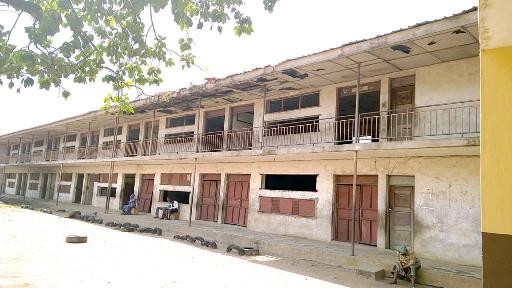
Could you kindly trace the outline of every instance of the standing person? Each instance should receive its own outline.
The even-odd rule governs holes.
[[[123,205],[122,210],[122,214],[125,215],[130,215],[131,213],[131,209],[136,207],[136,201],[135,194],[131,194],[130,198],[127,204]]]

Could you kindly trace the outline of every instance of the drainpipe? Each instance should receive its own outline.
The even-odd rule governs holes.
[[[63,163],[61,163],[60,166],[60,170],[58,176],[58,180],[56,184],[57,184],[57,193],[56,206],[58,206],[59,201],[60,191],[59,187],[61,179],[63,167]]]
[[[355,256],[355,234],[356,226],[355,222],[356,214],[356,199],[357,195],[356,191],[357,187],[357,170],[358,154],[357,147],[359,140],[359,109],[360,75],[361,77],[360,68],[360,63],[358,63],[357,77],[356,94],[355,112],[354,121],[354,146],[353,171],[352,196],[352,224],[351,231],[352,235],[351,248],[351,256]]]
[[[114,161],[112,160],[111,159],[110,164],[109,177],[108,184],[106,200],[105,207],[105,214],[108,214],[110,201],[110,196],[112,185],[112,179],[114,167]],[[111,158],[114,159],[117,155],[117,128],[119,124],[119,116],[116,116],[115,120],[114,135],[113,145],[111,153]]]

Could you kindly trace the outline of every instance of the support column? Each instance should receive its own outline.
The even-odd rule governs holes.
[[[153,134],[154,128],[154,124],[156,116],[156,111],[154,108],[153,113],[151,125],[150,137],[149,146],[149,154],[150,156],[153,155],[153,148],[152,150],[153,144],[153,139],[154,135]],[[155,149],[155,153],[156,155],[156,151]],[[144,123],[143,124],[145,127]]]
[[[225,194],[227,184],[227,176],[225,173],[221,173],[221,180],[219,197],[218,210],[218,221],[216,221],[220,224],[222,224],[224,220],[223,218],[224,214],[224,210]]]
[[[201,138],[200,127],[203,125],[200,125],[201,119],[202,97],[200,96],[199,100],[196,120],[195,137],[195,151],[197,154],[200,150],[200,144]]]
[[[388,115],[390,107],[389,103],[390,99],[390,84],[391,80],[388,76],[384,76],[381,81],[380,96],[380,123],[379,138],[379,142],[387,142],[388,124]]]
[[[191,227],[191,222],[193,210],[195,194],[195,184],[196,180],[197,164],[197,157],[194,157],[193,168],[193,172],[191,176],[192,177],[191,182],[191,191],[189,199],[189,212],[188,227]]]
[[[61,162],[60,167],[60,169],[58,175],[57,180],[55,184],[55,185],[57,192],[56,202],[56,206],[58,206],[59,202],[60,191],[59,186],[61,181],[61,177],[63,168],[63,164]]]
[[[262,101],[263,100],[262,106],[261,123],[260,131],[259,135],[260,139],[260,147],[263,148],[264,144],[264,139],[265,123],[266,105],[267,91],[267,87],[265,84],[263,87],[264,90],[263,95]]]
[[[88,126],[88,130],[86,140],[86,145],[84,155],[85,159],[88,159],[89,151],[90,142],[91,132],[91,124],[89,121]],[[85,180],[85,176],[84,174],[84,178]]]
[[[20,136],[19,140],[18,151],[17,157],[17,161],[15,162],[19,163],[20,161],[21,147],[22,139]]]
[[[105,214],[108,214],[110,203],[110,197],[112,185],[112,181],[114,166],[114,160],[110,161],[110,165],[108,183],[107,193],[105,207]],[[119,116],[116,116],[115,121],[114,136],[113,145],[112,149],[111,156],[112,159],[116,158],[117,154],[117,128],[119,124]]]

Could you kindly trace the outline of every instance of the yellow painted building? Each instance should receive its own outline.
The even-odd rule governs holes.
[[[512,170],[512,68],[512,0],[480,0],[479,15],[481,51],[481,176],[482,241],[483,251],[483,273],[484,287],[512,287],[512,187],[509,182]]]

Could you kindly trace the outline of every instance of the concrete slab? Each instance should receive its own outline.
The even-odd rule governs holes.
[[[356,274],[366,278],[376,280],[374,281],[382,280],[385,278],[386,274],[385,275],[385,270],[382,268],[377,267],[373,266],[367,266],[365,265],[356,269]]]

